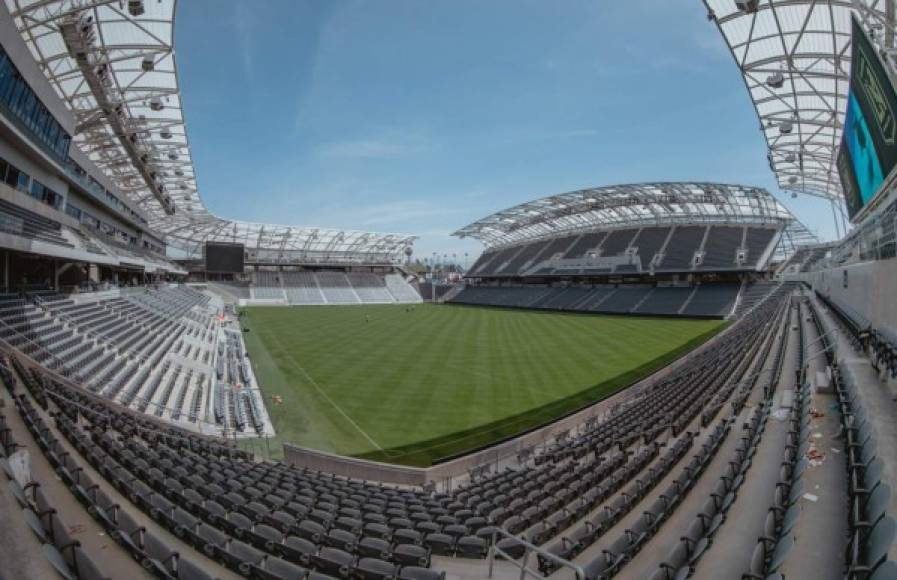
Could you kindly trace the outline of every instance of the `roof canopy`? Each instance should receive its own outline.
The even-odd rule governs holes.
[[[284,226],[225,220],[218,220],[207,223],[192,223],[180,228],[171,228],[166,237],[177,246],[195,254],[200,254],[204,242],[217,242],[240,243],[249,248],[273,250],[297,259],[309,259],[329,261],[340,261],[341,254],[348,262],[371,260],[381,262],[401,259],[406,246],[412,243],[414,237],[400,234],[389,234],[318,228]]]
[[[856,12],[869,30],[878,31],[877,39],[893,47],[893,23],[888,26],[884,0],[757,0],[742,2],[731,0],[704,0],[709,18],[717,24],[738,66],[757,112],[768,147],[768,161],[782,189],[814,195],[844,203],[836,162],[845,115],[850,73],[851,15]]]
[[[564,193],[521,204],[486,217],[455,232],[455,236],[476,238],[489,247],[510,245],[529,240],[569,233],[619,226],[706,223],[737,223],[780,226],[787,229],[785,235],[796,243],[816,241],[815,237],[780,203],[766,189],[736,185],[710,183],[662,182],[600,187]]]
[[[298,249],[324,243],[333,254],[342,251],[381,253],[387,249],[399,257],[405,245],[414,241],[414,236],[343,231],[249,223],[217,217],[208,210],[199,193],[184,118],[174,51],[175,0],[4,0],[30,51],[57,92],[74,114],[77,125],[75,143],[129,198],[146,212],[150,228],[170,243],[192,252],[205,240],[240,241],[254,247]]]

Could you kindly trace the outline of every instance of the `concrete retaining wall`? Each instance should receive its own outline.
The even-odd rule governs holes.
[[[805,281],[826,297],[833,298],[838,305],[855,310],[868,320],[873,321],[876,328],[888,330],[897,335],[897,279],[897,259],[870,261],[820,271],[788,275],[785,279]]]

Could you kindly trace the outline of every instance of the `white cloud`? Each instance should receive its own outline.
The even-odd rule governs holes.
[[[359,139],[355,140],[332,142],[321,146],[318,150],[318,154],[324,157],[368,159],[402,157],[422,151],[424,147],[419,143],[398,141],[382,139]]]
[[[248,77],[252,77],[253,67],[253,61],[252,46],[253,42],[252,25],[253,12],[247,3],[239,2],[235,4],[234,23],[236,38],[240,48],[242,64],[244,72]]]
[[[360,207],[355,210],[361,218],[360,223],[365,226],[378,226],[390,224],[406,224],[430,218],[453,215],[459,213],[462,209],[455,207],[451,207],[437,201],[417,200],[407,200],[374,204],[364,207]]]

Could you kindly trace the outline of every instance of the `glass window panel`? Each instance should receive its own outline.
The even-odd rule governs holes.
[[[35,128],[38,135],[41,139],[46,142],[48,137],[47,128],[48,123],[50,120],[48,112],[45,107],[39,104],[36,114],[36,126]]]
[[[30,176],[23,171],[19,171],[17,187],[20,191],[27,192],[30,181]]]
[[[26,87],[22,95],[23,102],[21,114],[22,119],[29,128],[34,129],[34,114],[36,103],[36,98],[32,92]]]
[[[9,186],[14,188],[18,186],[19,170],[11,165],[9,165],[5,177],[5,181]]]
[[[51,121],[48,126],[47,137],[49,143],[54,147],[59,136],[59,125],[55,121]]]
[[[45,199],[45,188],[40,182],[36,180],[32,180],[29,190],[30,195],[36,199],[44,201]]]
[[[15,73],[7,59],[0,67],[0,99],[4,104],[8,104],[8,100],[12,89],[14,87]]]
[[[10,101],[10,107],[16,115],[21,116],[22,106],[22,96],[25,89],[25,84],[21,76],[16,73],[14,80],[14,85]]]

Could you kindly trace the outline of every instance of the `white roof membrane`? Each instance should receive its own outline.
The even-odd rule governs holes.
[[[80,129],[73,138],[78,147],[134,202],[146,212],[150,228],[167,242],[195,254],[204,241],[242,242],[251,247],[284,250],[326,249],[332,257],[344,251],[357,255],[393,253],[398,261],[406,245],[413,243],[414,236],[251,223],[219,217],[209,212],[198,190],[179,89],[174,42],[176,0],[143,0],[143,14],[133,14],[128,0],[3,0],[29,49],[56,91],[74,114]],[[80,16],[79,24],[89,23],[92,47],[87,58],[91,74],[101,71],[112,100],[124,107],[129,125],[124,130],[138,136],[157,185],[161,185],[176,211],[171,216],[122,145],[107,112],[100,107],[81,66],[66,43],[61,26],[75,15]]]

